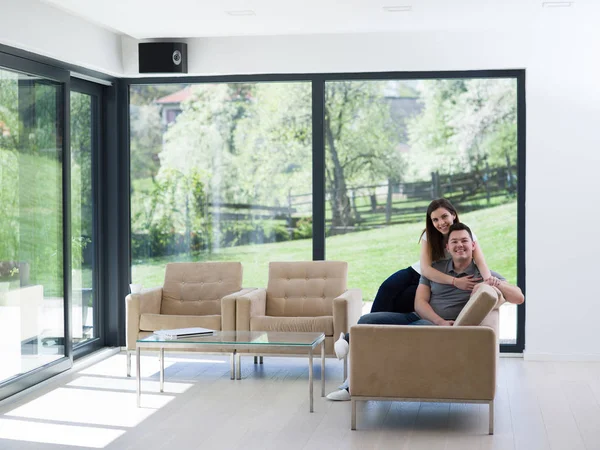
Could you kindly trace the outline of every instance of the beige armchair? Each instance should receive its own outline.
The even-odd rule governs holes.
[[[126,298],[126,324],[127,376],[130,376],[131,354],[136,348],[136,340],[149,335],[158,330],[191,327],[202,327],[216,330],[229,331],[235,330],[235,303],[238,296],[252,291],[252,289],[242,289],[242,265],[238,262],[199,262],[195,263],[170,263],[166,265],[164,286],[146,290],[139,294],[129,294]],[[198,351],[210,351],[211,348],[198,347]]]
[[[266,289],[258,289],[238,297],[236,311],[236,331],[254,331],[325,332],[325,356],[334,356],[333,344],[342,332],[346,333],[358,320],[362,313],[362,297],[360,289],[347,289],[347,263],[336,261],[309,261],[305,262],[270,262],[269,267],[268,285]],[[294,349],[289,349],[284,354],[295,354]],[[344,360],[344,376],[348,368]],[[270,352],[260,351],[265,354]]]
[[[463,311],[467,311],[467,315],[459,316],[454,327],[426,326],[400,326],[360,324],[352,327],[350,335],[350,389],[352,406],[351,429],[356,430],[357,402],[373,400],[386,400],[470,403],[486,403],[489,407],[489,434],[493,434],[494,416],[494,402],[496,386],[496,369],[498,354],[498,331],[499,315],[498,308],[505,300],[500,294],[494,308],[494,302],[482,313],[479,305],[469,302]],[[488,290],[495,295],[493,288],[483,285],[481,291]],[[459,320],[466,325],[460,327]],[[478,320],[473,320],[479,314]]]

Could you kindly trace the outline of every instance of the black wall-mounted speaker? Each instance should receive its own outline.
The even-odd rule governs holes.
[[[151,43],[139,43],[139,73],[188,73],[187,43],[163,42],[153,42]]]

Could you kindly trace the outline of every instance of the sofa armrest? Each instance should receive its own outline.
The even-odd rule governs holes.
[[[159,314],[162,298],[162,286],[157,288],[149,289],[137,294],[130,294],[126,296],[126,348],[129,350],[134,350],[136,346],[135,344],[140,330],[140,315],[146,313]]]
[[[266,315],[266,289],[260,288],[238,297],[236,303],[236,331],[250,331],[250,319],[254,316],[262,316]]]
[[[495,332],[488,327],[476,326],[454,327],[369,325],[356,325],[351,328],[350,351],[350,391],[353,396],[437,399],[492,400],[495,394],[496,378],[496,356],[497,346]]]
[[[227,295],[221,298],[221,331],[236,331],[236,306],[237,298],[250,292],[257,288],[244,288],[239,291]]]
[[[357,323],[362,314],[363,303],[362,300],[362,293],[360,289],[349,289],[333,300],[333,306],[334,338],[337,339],[341,333],[345,333],[349,332],[351,326]]]

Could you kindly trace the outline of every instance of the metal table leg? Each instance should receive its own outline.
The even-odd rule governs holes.
[[[325,343],[324,340],[321,344],[321,397],[325,397]]]
[[[160,362],[160,392],[164,392],[164,347],[161,347],[159,354]]]
[[[314,411],[313,404],[313,350],[311,347],[309,350],[309,397],[310,407],[309,409],[311,413]]]
[[[231,380],[235,380],[235,360],[236,350],[233,350],[233,351],[230,356],[230,378]]]
[[[141,371],[140,369],[141,351],[140,347],[136,347],[136,388],[137,406],[139,409],[140,405],[141,385]]]
[[[237,380],[241,380],[241,357],[239,353],[236,353],[236,378]]]
[[[131,352],[128,350],[126,350],[126,354],[127,370],[127,377],[131,377]]]

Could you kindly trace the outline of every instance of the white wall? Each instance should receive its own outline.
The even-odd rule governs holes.
[[[600,32],[594,23],[598,21],[598,11],[582,10],[563,13],[545,12],[532,23],[529,29],[504,33],[499,32],[439,33],[423,32],[375,34],[188,39],[189,69],[192,74],[227,74],[441,70],[526,68],[527,129],[526,226],[526,359],[580,360],[600,360],[600,293],[594,289],[597,267],[596,261],[600,246],[593,237],[599,217],[597,201],[600,194],[597,171],[600,167],[600,60]],[[123,39],[124,69],[129,76],[137,76],[137,41]],[[583,232],[589,227],[593,233]]]
[[[35,0],[0,0],[0,43],[105,73],[111,75],[122,75],[123,71],[121,55],[121,36],[66,13],[60,10]]]
[[[491,33],[484,35],[480,33],[430,32],[411,32],[407,33],[381,33],[291,36],[205,38],[181,40],[188,43],[188,69],[190,75],[204,75],[343,72],[482,69],[491,68],[523,68],[527,62],[522,50],[518,34]],[[138,77],[138,63],[137,40],[123,36],[123,66],[127,76]]]
[[[598,202],[600,191],[597,172],[600,165],[600,61],[597,55],[600,48],[600,30],[590,24],[599,20],[597,14],[567,22],[555,20],[543,24],[539,23],[533,28],[527,67],[527,214],[527,298],[526,351],[531,357],[550,359],[600,360],[600,328],[597,323],[600,313],[600,294],[595,289],[598,270],[597,259],[600,246],[595,236],[599,215]]]

